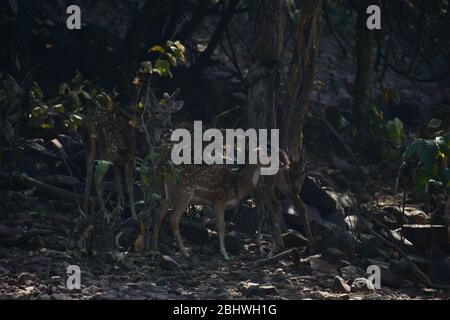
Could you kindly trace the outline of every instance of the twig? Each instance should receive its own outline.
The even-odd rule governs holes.
[[[277,262],[288,257],[294,256],[298,256],[300,255],[297,248],[294,248],[287,250],[276,255],[268,258],[259,260],[254,263],[252,267],[259,267]]]

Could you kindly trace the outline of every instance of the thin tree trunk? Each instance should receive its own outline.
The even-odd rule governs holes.
[[[358,144],[363,147],[367,145],[369,134],[369,129],[368,108],[370,101],[370,97],[373,73],[373,55],[372,51],[373,45],[373,31],[368,29],[366,26],[366,9],[369,3],[365,0],[358,4],[358,12],[356,30],[356,45],[357,67],[355,81],[355,85],[353,109],[353,123],[358,133]]]
[[[19,0],[18,5],[18,10],[15,29],[13,34],[10,52],[10,60],[12,68],[13,68],[12,73],[15,78],[22,80],[30,69],[32,63],[30,53],[32,34],[34,22],[34,16],[37,5],[37,0]]]
[[[277,112],[276,101],[278,89],[279,72],[283,51],[283,38],[285,27],[285,3],[281,0],[267,0],[263,1],[252,1],[249,9],[250,31],[252,40],[251,65],[249,69],[248,82],[249,89],[248,94],[249,107],[248,114],[249,126],[253,128],[276,128],[277,122],[276,116]]]
[[[212,35],[206,49],[200,56],[196,62],[192,69],[196,72],[200,72],[207,66],[210,61],[213,54],[216,48],[220,43],[228,25],[233,16],[240,1],[241,0],[230,0],[230,1],[227,7],[223,12],[221,18]]]
[[[319,45],[322,0],[311,0],[309,1],[303,1],[300,7],[300,17],[296,33],[296,41],[294,51],[285,85],[285,93],[282,101],[280,110],[281,146],[288,150],[290,156],[293,163],[292,171],[294,180],[298,180],[298,184],[301,184],[301,175],[303,171],[303,128],[308,106],[308,101],[313,85],[315,68]]]

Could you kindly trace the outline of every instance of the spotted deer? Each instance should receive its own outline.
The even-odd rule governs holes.
[[[225,232],[224,212],[227,207],[235,206],[245,197],[251,194],[255,188],[260,175],[260,166],[256,165],[248,165],[240,172],[234,172],[226,165],[202,165],[181,165],[177,166],[179,177],[178,182],[163,181],[163,197],[160,202],[159,208],[156,211],[154,222],[152,247],[153,245],[153,250],[157,250],[158,235],[161,223],[170,205],[172,205],[174,210],[169,220],[170,227],[174,233],[181,253],[184,257],[188,257],[189,255],[184,245],[179,229],[179,222],[182,215],[186,208],[191,205],[205,204],[213,207],[216,218],[216,223],[219,239],[220,253],[227,261],[229,257],[226,251],[224,238]]]
[[[95,110],[84,119],[83,136],[85,150],[86,172],[86,177],[84,211],[88,213],[88,204],[93,178],[96,191],[98,202],[102,211],[106,213],[102,183],[105,174],[94,174],[94,168],[95,160],[104,160],[112,162],[115,181],[116,201],[116,208],[122,208],[122,190],[121,171],[124,170],[125,174],[126,188],[132,217],[136,219],[136,214],[134,202],[134,194],[133,179],[134,175],[137,132],[137,116],[128,117],[116,111],[111,111],[105,108]],[[155,107],[151,112],[150,123],[150,130],[152,134],[153,141],[158,141],[162,129],[170,123],[170,118],[172,114],[180,110],[183,106],[183,101],[175,101],[179,93],[179,88],[171,95],[164,93],[164,99],[158,103],[154,103]]]
[[[276,192],[282,193],[292,204],[302,220],[304,229],[309,242],[309,247],[315,247],[315,242],[311,230],[304,202],[300,198],[296,189],[296,183],[293,181],[292,164],[287,154],[284,150],[280,150],[280,169],[276,175],[262,177],[258,192],[258,198],[264,202],[257,205],[264,205],[269,209],[272,220],[274,240],[272,244],[270,255],[280,249],[285,248],[281,234],[281,227],[283,223],[282,208]],[[261,242],[262,228],[265,217],[263,207],[258,207],[257,212],[257,236],[256,241],[258,246],[261,247]],[[300,175],[298,180],[302,185],[305,175],[303,160],[302,160],[300,165],[301,169]]]

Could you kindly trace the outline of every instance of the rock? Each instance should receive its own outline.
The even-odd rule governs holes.
[[[327,248],[323,254],[323,257],[328,261],[331,263],[335,263],[339,261],[347,258],[347,255],[343,252],[336,248],[332,247],[331,248]]]
[[[282,235],[282,237],[286,248],[295,248],[293,247],[299,248],[303,247],[308,246],[309,242],[307,238],[306,238],[301,234],[297,231],[291,229]]]
[[[68,295],[63,293],[55,293],[51,295],[52,299],[57,300],[68,300],[70,299]]]
[[[306,176],[304,183],[302,187],[300,195],[304,202],[316,207],[322,213],[331,212],[336,209],[336,201],[324,190],[322,188],[316,180],[310,176]]]
[[[426,213],[421,210],[414,208],[405,208],[405,216],[408,223],[413,224],[424,224],[427,222],[428,216]]]
[[[175,260],[169,256],[165,255],[162,255],[160,258],[159,264],[162,269],[168,270],[170,271],[179,270],[181,269],[181,265]]]
[[[181,219],[180,224],[180,231],[184,239],[194,244],[200,245],[204,245],[208,243],[209,239],[209,234],[207,228],[200,224],[194,221],[187,219]]]
[[[438,261],[431,264],[430,268],[430,277],[434,282],[445,285],[450,285],[450,257],[446,258]]]
[[[243,246],[241,241],[236,235],[233,231],[232,233],[225,234],[225,243],[227,252],[231,254],[236,255],[240,252]]]
[[[345,228],[346,224],[345,223],[345,216],[343,212],[344,211],[335,210],[323,216],[323,219],[324,221],[332,223],[342,228]]]
[[[340,269],[342,276],[345,280],[354,280],[354,279],[363,277],[365,273],[363,270],[357,267],[353,266],[347,266],[340,268]]]
[[[373,235],[370,234],[360,233],[357,248],[358,253],[363,257],[369,258],[371,257],[375,257],[379,255],[379,252],[378,247],[382,247],[383,245],[378,238],[377,238]]]
[[[333,284],[332,289],[334,292],[344,293],[348,293],[351,292],[351,286],[347,284],[347,282],[342,278],[338,276],[335,276]]]
[[[371,292],[375,291],[375,288],[372,282],[365,278],[358,278],[353,281],[351,288],[353,292]]]
[[[349,254],[354,252],[354,241],[348,231],[332,223],[325,221],[320,222],[318,221],[313,221],[311,224],[312,233],[317,241],[317,246],[320,251],[324,251],[330,247],[334,247],[345,253]]]
[[[303,228],[303,220],[299,213],[295,210],[293,205],[287,200],[283,200],[282,203],[283,216],[287,222],[297,227]],[[306,210],[309,221],[322,221],[322,218],[318,209],[312,205],[306,204]]]
[[[35,275],[30,273],[24,272],[25,273],[21,273],[18,277],[18,280],[19,284],[24,285],[29,285],[33,283],[37,283],[39,282],[39,278]]]
[[[333,156],[331,160],[331,166],[342,171],[342,172],[351,173],[356,172],[356,170],[355,166],[349,164],[348,161],[347,161],[336,156]]]
[[[368,227],[364,224],[358,216],[354,215],[349,215],[344,219],[347,230],[349,230],[355,232],[366,232],[368,231]]]
[[[244,295],[249,297],[250,296],[260,295],[263,293],[262,292],[258,283],[246,282],[240,282],[237,287],[238,290]]]
[[[326,261],[322,259],[316,258],[312,258],[314,259],[310,259],[310,264],[312,269],[318,272],[331,275],[338,275],[337,269],[332,265]]]
[[[408,239],[414,246],[420,249],[426,249],[433,245],[450,245],[449,229],[450,230],[447,226],[441,225],[420,225],[416,224],[414,225],[403,225],[401,231],[402,235]]]
[[[398,288],[401,280],[399,276],[390,269],[383,268],[379,268],[381,269],[381,273],[380,277],[381,281],[381,285],[382,287],[386,286],[394,288]]]
[[[263,285],[258,288],[266,295],[274,295],[278,294],[278,291],[276,287],[272,285]]]

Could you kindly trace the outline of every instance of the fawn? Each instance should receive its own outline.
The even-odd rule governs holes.
[[[291,202],[295,209],[300,215],[303,221],[303,226],[309,242],[309,247],[315,247],[315,242],[311,230],[304,202],[300,198],[296,190],[295,184],[293,180],[291,162],[287,154],[284,150],[280,150],[280,169],[276,175],[262,176],[260,187],[258,191],[261,192],[258,196],[268,208],[271,214],[273,226],[274,239],[271,250],[270,256],[279,249],[284,248],[284,244],[281,234],[281,226],[283,222],[282,209],[279,199],[276,195],[276,191],[280,192]],[[262,228],[264,220],[264,211],[257,208],[257,236],[256,241],[258,246],[261,247],[261,242]],[[303,158],[300,165],[301,169],[300,175],[298,179],[301,185],[305,177]]]
[[[102,108],[95,110],[85,118],[83,129],[83,137],[85,149],[85,156],[87,172],[86,177],[84,211],[88,212],[88,202],[92,183],[95,159],[107,160],[112,162],[113,166],[115,182],[116,200],[116,208],[121,208],[122,204],[122,194],[121,169],[125,171],[126,186],[131,213],[133,218],[136,219],[136,214],[134,202],[134,192],[133,181],[135,165],[134,161],[136,150],[137,129],[133,122],[138,122],[136,117],[129,118],[119,113]],[[157,104],[154,96],[153,98],[155,107],[151,116],[150,130],[154,141],[158,141],[162,130],[170,121],[171,114],[180,110],[183,106],[183,101],[177,101],[175,100],[181,90],[178,89],[171,95],[164,93],[164,99]],[[102,211],[106,212],[103,194],[102,182],[104,174],[95,175],[94,183],[97,195],[98,202]],[[97,148],[99,152],[96,154]]]
[[[185,257],[189,257],[180,234],[179,227],[179,221],[187,206],[191,205],[204,204],[212,205],[215,212],[217,229],[219,236],[220,253],[227,261],[229,257],[226,251],[224,239],[225,233],[224,213],[226,208],[230,206],[235,206],[245,197],[252,193],[255,188],[259,178],[261,168],[257,165],[248,165],[240,172],[234,172],[226,165],[202,165],[181,165],[177,166],[180,178],[178,183],[174,182],[164,181],[163,186],[164,197],[160,200],[160,205],[156,212],[153,231],[153,250],[157,250],[157,242],[160,225],[170,205],[173,205],[174,209],[169,221],[171,229],[174,233],[182,255]]]

